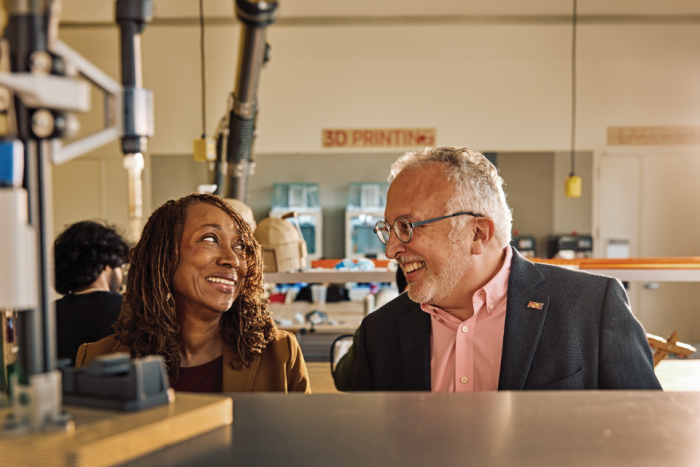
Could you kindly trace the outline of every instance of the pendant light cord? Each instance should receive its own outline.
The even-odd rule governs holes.
[[[201,98],[202,134],[202,138],[206,138],[206,91],[205,68],[205,50],[204,39],[205,35],[204,28],[203,0],[199,0],[200,40],[200,57],[201,79]]]
[[[570,156],[571,160],[571,176],[574,176],[575,172],[575,151],[576,121],[576,48],[577,18],[577,0],[573,0],[573,13],[572,22],[573,26],[572,39],[571,68],[571,148],[571,152]]]

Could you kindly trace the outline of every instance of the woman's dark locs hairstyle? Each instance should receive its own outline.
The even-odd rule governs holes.
[[[56,282],[55,287],[58,293],[65,294],[93,283],[104,270],[108,266],[115,268],[122,266],[128,261],[129,245],[122,237],[114,227],[91,221],[83,221],[71,225],[58,236],[54,243],[55,278]]]
[[[274,338],[276,331],[266,300],[260,298],[263,293],[263,266],[261,248],[253,236],[249,225],[224,199],[212,194],[193,194],[177,200],[168,201],[153,213],[144,227],[141,238],[132,251],[126,290],[121,312],[115,327],[118,340],[129,347],[133,358],[159,354],[164,357],[170,378],[176,382],[180,367],[179,344],[176,338],[179,331],[171,285],[171,281],[179,261],[179,246],[186,219],[188,206],[198,203],[209,203],[222,209],[233,219],[241,231],[246,249],[247,271],[243,287],[232,307],[222,315],[219,326],[224,342],[236,350],[240,361],[227,363],[235,367],[248,366],[257,358]]]

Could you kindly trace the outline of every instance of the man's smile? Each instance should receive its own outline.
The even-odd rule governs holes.
[[[413,261],[411,262],[401,264],[403,269],[406,274],[410,274],[412,272],[422,268],[426,265],[424,261]]]

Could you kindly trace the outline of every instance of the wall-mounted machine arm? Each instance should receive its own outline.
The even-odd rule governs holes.
[[[0,3],[0,13],[5,12],[8,20],[0,45],[0,220],[0,237],[3,241],[0,250],[0,338],[0,391],[6,391],[6,350],[11,348],[11,365],[16,368],[17,357],[28,383],[27,389],[16,387],[13,393],[14,410],[0,424],[0,433],[18,433],[29,428],[41,430],[47,426],[68,430],[71,422],[60,410],[60,373],[56,371],[56,347],[53,303],[49,300],[54,274],[50,259],[53,236],[51,171],[52,163],[64,162],[121,136],[126,165],[130,170],[130,207],[140,215],[140,167],[128,162],[141,159],[146,147],[146,138],[154,133],[151,92],[141,88],[140,51],[140,34],[146,22],[150,20],[151,0],[117,0],[117,17],[122,27],[124,88],[56,38],[57,15],[60,11],[60,0],[8,0]],[[71,127],[71,112],[90,110],[89,83],[76,78],[78,73],[106,92],[106,129],[63,147],[58,140],[67,136]],[[19,332],[15,342],[15,329]]]
[[[237,71],[234,91],[229,98],[228,113],[228,133],[226,139],[226,160],[229,172],[228,186],[224,189],[220,186],[218,192],[228,198],[234,198],[246,202],[247,192],[247,177],[252,174],[251,150],[254,138],[257,109],[257,90],[260,71],[266,59],[268,48],[266,42],[266,28],[275,21],[278,5],[276,1],[235,0],[236,15],[242,23]],[[227,165],[219,162],[219,170]]]
[[[124,165],[128,172],[128,202],[131,239],[137,241],[140,236],[142,219],[142,196],[141,175],[144,165],[143,154],[147,148],[147,138],[154,135],[153,107],[153,92],[143,88],[141,64],[141,50],[140,37],[145,25],[152,20],[152,0],[116,0],[116,18],[120,28],[121,46],[121,70],[123,90],[123,135],[121,141],[122,150],[125,156]]]

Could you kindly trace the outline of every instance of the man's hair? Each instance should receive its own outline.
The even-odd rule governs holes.
[[[512,213],[507,204],[503,188],[504,180],[499,176],[496,167],[478,152],[465,147],[450,147],[443,146],[423,148],[416,152],[407,152],[392,164],[389,179],[391,183],[403,170],[414,170],[431,163],[439,163],[446,178],[454,183],[457,191],[447,207],[450,213],[461,211],[471,211],[492,218],[495,224],[495,236],[501,247],[508,245],[511,239]],[[466,222],[466,218],[462,217],[453,218],[453,222]]]
[[[243,287],[231,308],[223,313],[218,327],[225,343],[237,350],[241,362],[225,362],[235,367],[248,366],[260,355],[276,334],[275,324],[271,317],[266,300],[259,298],[264,294],[263,265],[261,247],[254,238],[249,225],[225,200],[215,195],[197,193],[175,200],[170,200],[156,210],[150,217],[143,230],[141,238],[131,252],[131,261],[121,313],[115,326],[117,338],[121,343],[129,347],[132,357],[143,357],[149,355],[160,355],[164,357],[170,378],[176,382],[179,373],[180,361],[180,345],[176,338],[180,328],[177,319],[171,284],[179,259],[179,246],[187,216],[187,209],[195,203],[207,203],[218,207],[227,213],[235,222],[242,234],[246,254],[247,270]]]
[[[83,221],[71,225],[58,236],[54,242],[55,288],[59,294],[66,294],[79,288],[92,284],[104,270],[108,266],[115,268],[120,267],[128,261],[129,245],[121,236],[114,227],[91,221]]]

